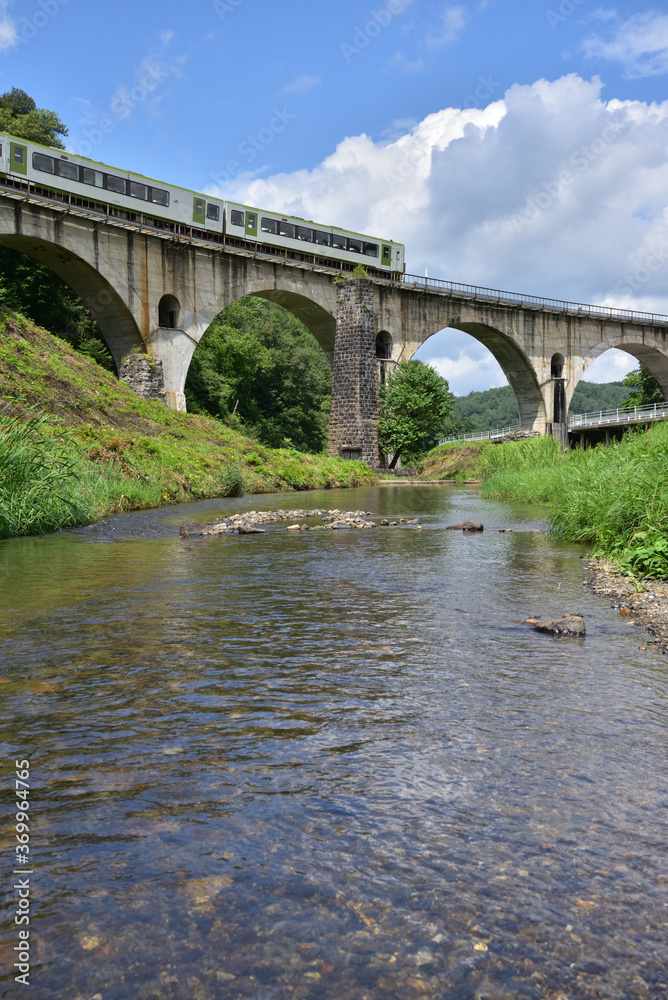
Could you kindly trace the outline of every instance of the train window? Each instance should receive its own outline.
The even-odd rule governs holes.
[[[55,162],[53,157],[41,153],[33,152],[32,162],[33,168],[37,170],[53,174],[55,173]]]
[[[208,202],[207,209],[207,219],[215,221],[219,221],[220,213],[219,206]]]
[[[277,221],[273,219],[265,218],[263,217],[261,220],[261,228],[262,232],[273,234],[277,234]]]
[[[14,153],[14,161],[19,164],[25,164],[24,156],[24,152],[25,152],[24,148],[19,146],[15,146]]]
[[[330,246],[331,240],[330,234],[320,231],[314,230],[314,242],[319,245]]]
[[[195,199],[194,212],[196,216],[204,216],[204,201],[199,199]]]
[[[104,176],[102,172],[90,168],[82,167],[82,179],[84,183],[101,188],[104,187]]]
[[[161,189],[151,188],[150,195],[151,193],[150,201],[155,204],[165,207],[169,207],[170,201],[170,196],[168,192]]]
[[[348,239],[347,244],[347,248],[349,252],[362,253],[362,243],[358,240]]]
[[[129,193],[130,197],[140,199],[146,201],[148,200],[148,189],[147,185],[132,181],[129,181]]]
[[[383,261],[389,263],[391,262],[391,249],[387,246],[383,246]]]
[[[364,254],[370,256],[378,258],[378,245],[371,243],[364,243]]]
[[[313,242],[313,231],[309,228],[298,226],[296,228],[296,236],[298,240],[304,241]]]
[[[346,249],[346,241],[345,237],[339,236],[333,233],[331,245],[333,249],[344,250]]]
[[[105,175],[107,190],[117,193],[125,195],[127,182],[124,178],[117,177],[113,175]]]
[[[78,181],[79,177],[79,169],[78,165],[67,161],[60,160],[57,161],[58,167],[58,175],[67,179]]]
[[[237,210],[231,210],[231,225],[238,226],[245,226],[245,213]]]
[[[281,221],[279,224],[279,235],[285,237],[294,239],[295,235],[295,226],[289,223]]]

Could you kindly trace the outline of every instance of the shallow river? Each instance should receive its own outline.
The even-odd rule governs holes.
[[[582,550],[526,530],[543,524],[542,510],[480,500],[473,490],[406,485],[219,501],[117,517],[85,529],[0,543],[3,602],[0,649],[4,748],[3,851],[7,900],[0,996],[29,995],[11,979],[17,941],[12,787],[15,758],[30,760],[30,995],[50,1000],[209,1000],[233,998],[332,1000],[654,998],[668,997],[667,784],[668,663],[644,644],[644,633],[583,585]],[[412,527],[294,533],[272,524],[265,535],[180,540],[177,529],[183,517],[205,520],[237,511],[291,506],[364,509],[380,516],[420,516],[428,531]],[[542,636],[520,623],[529,616],[551,616],[581,611],[589,630],[584,640]],[[482,536],[437,530],[468,516],[486,523]]]

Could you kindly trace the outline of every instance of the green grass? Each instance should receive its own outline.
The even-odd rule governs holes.
[[[591,449],[572,449],[562,455],[556,442],[549,437],[488,447],[479,456],[477,470],[482,479],[482,496],[549,504],[551,530],[570,541],[589,543],[595,556],[612,559],[624,572],[643,577],[668,577],[668,424],[662,423],[646,431],[627,432],[621,441]]]
[[[281,449],[271,449],[212,418],[174,412],[161,403],[141,400],[126,386],[94,362],[19,315],[0,308],[0,535],[28,534],[76,524],[88,523],[111,513],[211,497],[372,484],[376,477],[363,463]]]

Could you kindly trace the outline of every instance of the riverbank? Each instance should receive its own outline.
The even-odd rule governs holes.
[[[618,608],[621,616],[628,619],[630,625],[642,625],[655,639],[649,641],[642,637],[640,649],[644,650],[651,642],[665,655],[668,651],[668,581],[648,580],[643,582],[641,591],[633,586],[629,577],[618,571],[614,563],[604,560],[592,559],[586,564],[589,575],[588,583],[595,592],[611,599],[612,607]]]
[[[110,514],[220,496],[370,485],[376,477],[363,463],[302,453],[289,449],[271,449],[212,418],[171,411],[161,403],[142,400],[115,377],[59,339],[15,313],[0,308],[0,537],[32,533],[91,522]]]
[[[548,505],[550,513],[550,529],[567,541],[591,544],[593,557],[609,561],[628,577],[631,588],[637,580],[649,578],[668,579],[668,424],[661,423],[646,431],[630,431],[619,441],[589,449],[573,449],[563,452],[552,437],[533,438],[523,441],[471,446],[443,446],[434,450],[423,464],[421,473],[433,476],[437,470],[448,476],[456,466],[458,476],[466,475],[480,479],[482,497]],[[467,469],[460,471],[465,460],[469,462]]]

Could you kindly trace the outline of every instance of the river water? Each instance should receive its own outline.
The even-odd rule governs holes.
[[[1,683],[5,764],[3,857],[10,906],[3,927],[3,996],[21,995],[11,970],[15,957],[12,797],[14,758],[30,759],[31,995],[46,1000],[154,1000],[451,998],[461,1000],[667,997],[668,989],[666,729],[668,693],[666,660],[643,645],[643,632],[583,585],[582,550],[527,530],[544,524],[541,509],[480,500],[475,490],[405,485],[368,489],[223,500],[116,517],[89,528],[0,543],[4,614],[0,628]],[[269,525],[267,534],[181,540],[179,522],[291,505],[420,517],[427,531],[408,526],[361,531],[286,532],[284,524]],[[560,639],[534,633],[522,620],[580,611],[588,621],[586,639]],[[468,516],[486,523],[482,536],[439,530]]]

